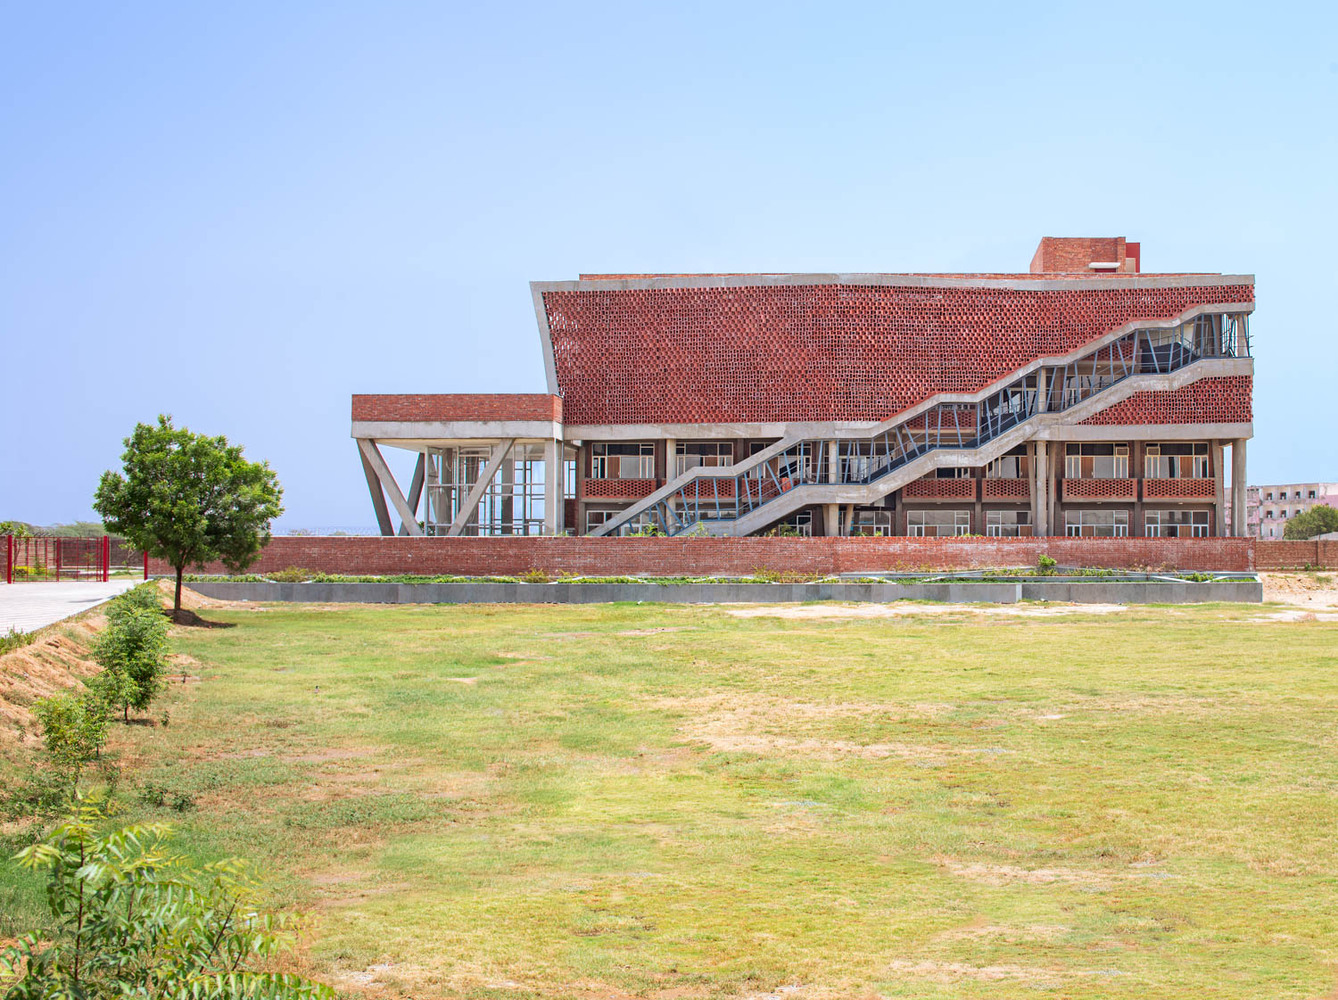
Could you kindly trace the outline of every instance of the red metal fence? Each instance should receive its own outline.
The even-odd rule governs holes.
[[[95,537],[16,536],[5,535],[0,552],[4,559],[4,577],[6,583],[23,582],[55,582],[63,580],[107,582],[112,572],[133,571],[143,573],[146,580],[148,563],[145,553],[109,536]]]

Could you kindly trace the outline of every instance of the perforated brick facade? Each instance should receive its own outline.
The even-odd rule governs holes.
[[[982,495],[984,500],[1029,500],[1031,496],[1031,485],[1029,480],[1023,479],[995,479],[987,478],[982,481]]]
[[[1163,499],[1216,499],[1216,480],[1211,478],[1186,478],[1155,478],[1142,480],[1142,492],[1144,500]]]
[[[1115,425],[1225,423],[1248,423],[1252,421],[1252,376],[1231,376],[1216,378],[1203,378],[1175,390],[1157,391],[1142,391],[1081,421],[1083,425]]]
[[[1087,500],[1135,500],[1137,495],[1137,480],[1130,478],[1093,478],[1089,479],[1062,479],[1062,497],[1064,501]]]
[[[659,484],[658,480],[650,479],[585,479],[583,486],[584,497],[591,500],[623,500],[640,499],[655,491]]]
[[[1133,320],[1174,318],[1196,304],[1253,302],[1251,284],[1192,287],[1131,287],[1055,289],[834,285],[605,289],[542,292],[566,422],[575,424],[764,422],[885,419],[939,392],[975,392],[1037,358],[1068,353]]]
[[[907,499],[959,499],[974,500],[976,496],[976,480],[972,478],[940,478],[925,477],[910,483],[903,490],[903,496]]]

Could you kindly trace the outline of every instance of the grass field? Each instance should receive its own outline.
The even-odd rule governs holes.
[[[135,803],[130,814],[176,821],[186,850],[205,858],[240,853],[266,865],[278,900],[312,911],[309,969],[349,991],[420,997],[906,997],[1315,998],[1333,995],[1338,960],[1338,623],[1270,620],[1267,607],[1142,608],[1096,614],[917,609],[907,615],[849,619],[809,605],[795,617],[741,616],[719,607],[617,606],[208,609],[200,614],[223,627],[178,628],[174,642],[194,678],[169,692],[170,725],[120,730],[128,800],[149,784],[166,791],[162,808]],[[16,912],[36,904],[35,887],[8,871],[5,892]],[[190,812],[170,808],[178,795],[196,803]]]

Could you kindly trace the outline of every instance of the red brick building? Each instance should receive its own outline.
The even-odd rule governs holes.
[[[1025,274],[849,274],[582,275],[577,281],[531,283],[548,381],[547,394],[354,396],[353,425],[382,531],[409,534],[700,534],[1201,536],[1225,534],[1223,459],[1230,446],[1236,497],[1244,498],[1245,442],[1252,434],[1252,374],[1247,320],[1254,307],[1253,276],[1141,273],[1141,247],[1122,238],[1044,238]],[[402,492],[382,458],[379,445],[418,452],[414,481]]]

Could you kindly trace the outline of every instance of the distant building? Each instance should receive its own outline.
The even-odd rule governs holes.
[[[752,534],[1204,537],[1226,535],[1225,455],[1229,448],[1238,496],[1246,491],[1245,449],[1252,432],[1252,378],[1247,319],[1255,307],[1252,275],[1141,272],[1141,246],[1118,238],[1043,238],[1026,274],[601,274],[531,285],[547,378],[547,394],[354,395],[352,425],[382,532],[421,535],[629,534]],[[416,473],[407,492],[391,477],[381,446],[417,453]]]
[[[1282,539],[1287,521],[1315,506],[1324,505],[1338,508],[1338,482],[1310,482],[1247,487],[1245,510],[1247,536],[1268,539]],[[1231,524],[1230,486],[1226,490],[1228,501],[1225,506],[1226,523]]]

